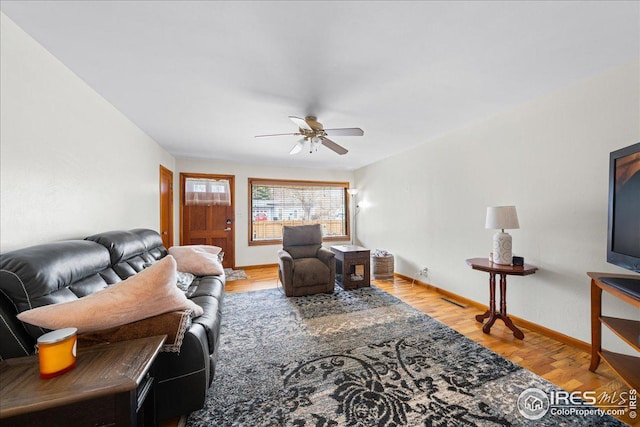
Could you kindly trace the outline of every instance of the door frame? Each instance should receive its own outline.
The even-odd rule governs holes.
[[[233,259],[231,268],[235,269],[236,265],[236,249],[235,251],[236,233],[235,206],[235,175],[219,174],[198,173],[180,172],[180,207],[179,211],[180,221],[180,245],[185,245],[183,233],[184,209],[185,186],[186,178],[196,178],[215,179],[217,180],[224,179],[229,181],[230,188],[232,217],[231,248]],[[228,252],[230,248],[226,248],[225,251]]]
[[[160,219],[159,217],[160,225],[160,233],[162,233],[162,211],[163,207],[162,188],[162,183],[163,175],[166,175],[170,177],[169,194],[169,216],[168,220],[169,224],[168,235],[168,242],[171,247],[174,243],[174,197],[173,188],[174,186],[173,175],[174,172],[160,164],[159,169],[159,192],[160,214]]]

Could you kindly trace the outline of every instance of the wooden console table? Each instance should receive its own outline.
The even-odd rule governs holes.
[[[640,389],[640,357],[636,357],[603,350],[601,346],[601,324],[605,325],[626,343],[637,351],[640,351],[640,321],[603,316],[601,308],[602,294],[603,290],[615,297],[635,307],[640,309],[640,298],[601,281],[602,278],[634,278],[638,280],[638,276],[613,274],[609,273],[588,272],[587,274],[591,279],[591,325],[592,345],[590,370],[595,372],[602,358],[620,378],[630,387],[636,390]]]
[[[489,273],[490,277],[489,283],[490,287],[490,303],[489,308],[484,314],[476,316],[476,320],[482,324],[487,317],[489,319],[482,329],[484,333],[489,334],[491,328],[497,319],[501,319],[509,329],[513,331],[513,335],[519,339],[523,339],[524,335],[522,331],[515,326],[507,314],[506,297],[506,276],[511,275],[524,276],[536,273],[537,267],[527,264],[523,266],[502,265],[493,263],[487,258],[471,258],[465,262],[475,270],[484,271]],[[500,274],[500,310],[496,312],[496,301],[495,297],[496,287],[496,274]]]
[[[344,289],[354,289],[356,288],[370,286],[370,250],[361,246],[351,245],[339,245],[330,247],[335,254],[336,264],[336,282]]]
[[[76,426],[101,425],[133,426],[140,425],[157,425],[155,406],[153,363],[165,339],[164,335],[95,346],[79,349],[75,368],[60,376],[49,379],[40,379],[38,357],[30,356],[10,359],[0,362],[0,424],[4,426],[30,426],[53,425]]]

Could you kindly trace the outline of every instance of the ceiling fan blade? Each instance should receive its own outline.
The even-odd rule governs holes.
[[[294,116],[289,116],[290,119],[301,129],[309,130],[313,130],[307,123],[304,119]]]
[[[303,150],[305,139],[303,138],[296,143],[296,145],[294,145],[289,154],[292,155],[297,154]]]
[[[364,133],[362,129],[358,128],[338,128],[334,129],[324,129],[324,132],[329,136],[363,136]]]
[[[328,148],[340,155],[348,154],[348,150],[327,138],[323,136],[320,137],[320,138],[323,145]]]
[[[273,134],[257,135],[255,136],[256,138],[263,137],[282,136],[289,136],[302,135],[302,134],[298,132],[299,133],[291,133]]]

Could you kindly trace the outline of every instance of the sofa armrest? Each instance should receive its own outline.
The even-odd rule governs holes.
[[[293,286],[293,267],[294,265],[293,258],[288,252],[283,249],[278,251],[278,263],[279,267],[278,272],[280,280],[287,294],[287,290],[292,290]]]
[[[333,284],[335,281],[336,272],[336,268],[335,253],[328,249],[323,247],[318,250],[317,256],[321,261],[329,267],[330,273],[329,283]]]
[[[26,331],[22,323],[16,317],[17,313],[15,307],[2,291],[0,291],[0,360],[3,360],[15,357],[27,356],[33,354],[35,341]]]
[[[207,340],[207,334],[203,326],[193,323],[185,335],[180,352],[161,352],[156,360],[156,406],[158,413],[158,419],[162,420],[179,416],[202,408],[205,404],[209,384],[211,380],[211,365]]]
[[[323,247],[322,247],[318,249],[317,256],[322,262],[328,266],[330,266],[330,262],[331,263],[335,261],[335,253]]]

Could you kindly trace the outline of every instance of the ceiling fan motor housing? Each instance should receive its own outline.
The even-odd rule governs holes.
[[[323,130],[323,125],[317,121],[317,117],[313,116],[307,116],[306,115],[305,120],[310,127],[314,130],[318,131],[319,130]]]

